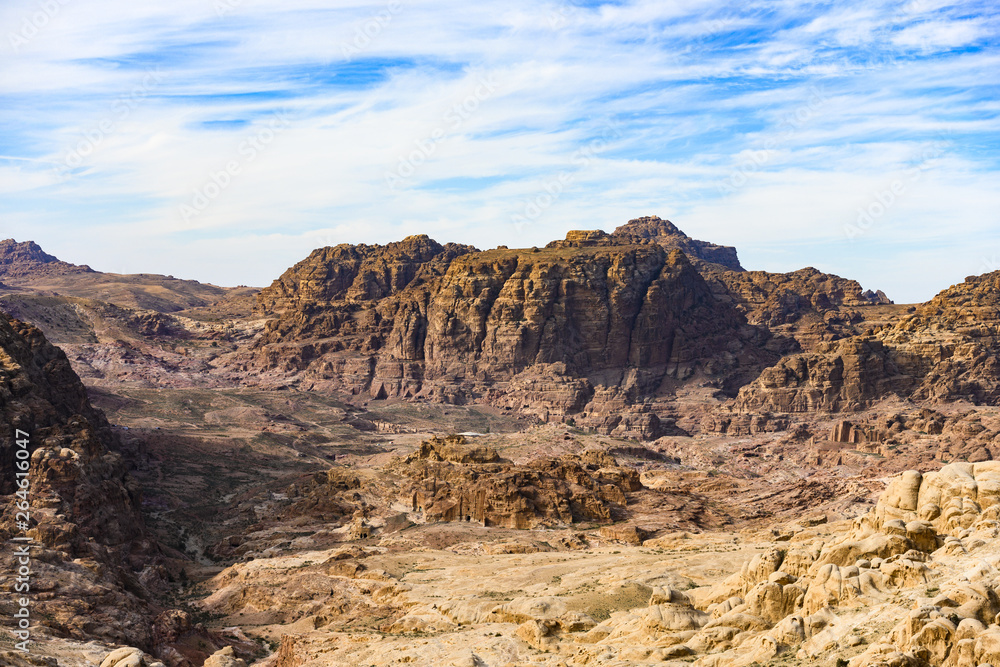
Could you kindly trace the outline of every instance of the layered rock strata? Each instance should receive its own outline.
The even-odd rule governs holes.
[[[574,419],[579,425],[652,438],[672,431],[671,416],[651,411],[651,402],[676,384],[702,376],[733,392],[778,355],[767,347],[768,334],[751,326],[734,306],[720,302],[682,251],[668,249],[646,238],[616,234],[598,241],[573,235],[555,248],[472,252],[468,247],[442,246],[422,236],[382,247],[342,246],[317,251],[259,294],[258,312],[275,315],[247,361],[248,367],[290,373],[308,381],[378,397],[422,397],[450,402],[481,400],[548,419]]]
[[[141,492],[120,452],[120,437],[101,412],[91,406],[87,393],[62,350],[49,344],[38,328],[0,314],[0,428],[3,432],[0,450],[0,540],[6,543],[0,553],[0,587],[12,592],[20,574],[25,545],[30,559],[28,589],[19,591],[29,600],[32,640],[41,642],[46,636],[135,646],[165,656],[167,667],[193,667],[225,642],[196,626],[187,612],[161,606],[156,600],[179,574],[184,563],[169,557],[148,533],[140,512]],[[0,624],[8,626],[17,622],[12,598],[5,602]],[[28,461],[28,490],[22,489],[17,475]]]
[[[861,410],[889,396],[919,401],[950,401],[963,400],[976,405],[996,405],[1000,397],[1000,363],[996,360],[1000,345],[1000,271],[971,278],[944,291],[891,326],[859,336],[824,345],[816,351],[786,357],[740,391],[732,407],[737,414],[767,411],[789,413],[818,411],[837,412]]]
[[[0,533],[6,541],[18,536],[29,536],[34,542],[33,618],[54,633],[81,638],[101,638],[152,646],[146,588],[162,586],[165,573],[156,547],[147,537],[139,510],[140,494],[137,484],[128,476],[122,458],[113,450],[118,439],[103,415],[91,407],[84,389],[61,350],[50,345],[36,328],[0,314],[0,421],[4,432],[0,463],[0,489],[3,505]],[[18,516],[17,473],[22,449],[30,454],[28,526]],[[13,585],[13,541],[3,551],[4,568],[0,569],[0,584],[8,591]],[[20,434],[24,447],[16,443],[15,434]]]

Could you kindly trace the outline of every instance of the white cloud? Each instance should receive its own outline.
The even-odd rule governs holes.
[[[659,213],[698,237],[745,247],[744,256],[780,270],[805,263],[851,266],[856,248],[829,243],[886,178],[919,164],[926,146],[946,144],[929,177],[865,236],[883,242],[895,233],[936,243],[941,217],[952,211],[951,238],[971,238],[994,223],[996,162],[976,146],[995,145],[998,129],[996,97],[988,90],[1000,63],[992,45],[972,54],[948,52],[994,35],[993,19],[936,0],[831,6],[788,2],[736,9],[720,0],[665,3],[645,0],[592,7],[514,1],[500,9],[450,0],[419,5],[353,2],[232,0],[221,18],[209,0],[187,0],[169,4],[74,0],[15,52],[0,58],[0,91],[7,99],[0,116],[7,130],[0,158],[0,188],[9,195],[0,210],[6,228],[98,267],[127,252],[129,270],[154,270],[223,283],[266,283],[320,241],[383,242],[418,232],[479,245],[541,245],[574,227],[613,227],[636,215]],[[203,209],[185,219],[181,211],[233,161],[239,168]],[[570,180],[528,226],[511,220],[561,176]],[[289,124],[250,157],[246,146],[280,109],[288,113]],[[107,130],[65,178],[55,179],[52,164],[68,161],[104,123]],[[0,23],[15,31],[37,4],[19,1],[0,8]],[[754,166],[744,184],[725,196],[718,186],[747,164]],[[137,98],[132,93],[152,67],[163,78]],[[394,190],[385,181],[403,165],[413,169]],[[879,286],[906,279],[869,268]],[[610,127],[615,131],[606,143],[592,143]],[[227,128],[212,121],[244,121]]]
[[[899,46],[914,47],[924,50],[961,47],[973,44],[979,39],[987,34],[987,29],[980,21],[970,20],[962,21],[929,21],[906,28],[893,36],[893,42]]]

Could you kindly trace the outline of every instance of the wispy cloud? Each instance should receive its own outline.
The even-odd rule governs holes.
[[[998,186],[1000,57],[997,12],[986,2],[752,3],[737,7],[720,0],[506,3],[501,7],[444,1],[431,3],[294,0],[179,0],[170,4],[95,0],[15,0],[0,7],[0,191],[3,234],[35,239],[60,257],[110,270],[153,270],[225,284],[265,284],[317,244],[385,241],[420,232],[481,246],[542,244],[572,228],[612,227],[641,213],[668,216],[694,236],[739,246],[748,266],[788,271],[807,264],[854,276],[900,300],[920,300],[982,264],[983,246],[1000,246]],[[847,242],[843,230],[872,197],[911,167],[929,145],[940,147],[935,162],[864,235]],[[928,254],[913,243],[937,246],[937,261],[907,273],[905,259]],[[548,204],[525,221],[524,208],[541,197]],[[581,159],[610,126],[615,136]],[[275,114],[287,121],[272,137]]]

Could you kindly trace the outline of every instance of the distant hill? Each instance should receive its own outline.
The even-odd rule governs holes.
[[[195,308],[210,308],[231,297],[239,297],[255,291],[251,288],[230,288],[155,274],[119,274],[96,271],[88,266],[69,263],[47,253],[34,241],[0,240],[0,294],[10,292],[92,299],[127,307],[169,313]],[[232,309],[221,308],[225,313]]]

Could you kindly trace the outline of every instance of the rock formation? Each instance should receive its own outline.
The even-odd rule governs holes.
[[[425,235],[416,235],[386,246],[352,245],[345,244],[315,250],[304,260],[291,268],[258,295],[255,311],[266,316],[290,311],[306,314],[333,307],[345,306],[345,314],[352,311],[346,306],[375,301],[397,294],[410,286],[418,285],[443,274],[456,257],[476,251],[474,247],[455,244],[441,245]],[[345,324],[342,318],[335,318],[319,324],[338,328]],[[293,329],[299,338],[309,330]]]
[[[744,271],[739,262],[735,248],[692,239],[672,223],[655,216],[648,216],[631,220],[614,231],[611,235],[613,241],[624,244],[633,244],[647,239],[667,248],[675,248],[684,252],[688,257],[720,266],[738,272]]]
[[[385,496],[397,494],[396,505],[420,515],[420,521],[433,522],[474,521],[481,525],[523,529],[545,526],[563,526],[582,521],[603,523],[624,518],[628,495],[643,488],[635,469],[620,466],[611,455],[594,451],[554,458],[541,458],[519,466],[500,458],[494,449],[467,443],[461,435],[425,441],[418,452],[385,469],[378,480],[335,467],[289,489],[288,496],[296,500],[286,515],[345,524],[348,519],[362,519],[388,507]]]
[[[734,249],[691,239],[670,222],[653,216],[632,220],[609,234],[599,230],[575,231],[543,248],[478,250],[417,236],[383,246],[345,245],[317,250],[257,295],[256,314],[269,318],[265,331],[237,364],[267,381],[366,394],[374,398],[423,399],[456,403],[483,402],[545,420],[569,421],[611,435],[649,439],[680,432],[671,402],[676,388],[692,382],[708,383],[730,396],[759,375],[764,366],[801,349],[824,355],[832,342],[854,336],[865,321],[864,308],[892,303],[883,294],[867,293],[855,282],[809,268],[786,274],[743,271]],[[809,409],[849,409],[867,397],[825,388],[826,397],[795,398]],[[773,405],[737,406],[737,412],[791,411],[777,399]]]
[[[524,545],[518,550],[389,553],[386,546],[347,547],[262,559],[232,566],[208,583],[203,607],[231,618],[250,617],[284,630],[280,649],[268,664],[312,666],[325,662],[497,664],[588,665],[662,664],[747,667],[776,660],[784,664],[845,664],[855,667],[910,665],[917,667],[960,667],[1000,663],[1000,558],[996,554],[1000,516],[1000,463],[955,464],[925,475],[912,470],[894,478],[874,508],[854,520],[796,528],[785,542],[753,545],[750,556],[726,578],[693,586],[674,570],[704,573],[698,562],[716,563],[738,540],[680,534],[595,553],[564,550],[548,553]],[[366,631],[356,624],[359,618],[371,619],[377,626]]]
[[[888,396],[896,396],[917,401],[927,400],[946,401],[965,400],[977,405],[996,405],[1000,397],[1000,363],[996,360],[1000,346],[1000,271],[971,278],[944,291],[892,325],[873,332],[820,346],[815,351],[785,357],[776,365],[764,371],[759,378],[742,389],[732,408],[739,413],[760,412],[856,411]]]
[[[747,660],[794,654],[801,660],[817,660],[833,648],[862,647],[849,664],[853,667],[875,665],[977,665],[1000,660],[1000,647],[994,633],[1000,602],[995,554],[958,577],[973,550],[987,557],[996,541],[1000,517],[1000,464],[989,462],[976,464],[952,464],[935,473],[907,472],[893,480],[873,510],[854,521],[849,531],[825,542],[816,540],[756,557],[703,599],[719,620],[729,619],[737,640],[723,645],[726,664],[747,664]],[[868,642],[849,642],[849,628],[842,627],[835,614],[881,604],[884,615],[890,607],[898,622],[885,635],[872,637]],[[909,608],[884,604],[906,590],[912,596],[916,588],[916,603]],[[688,646],[707,646],[696,638]]]
[[[803,314],[811,312],[822,314],[845,309],[847,319],[861,320],[857,309],[865,306],[892,303],[885,295],[866,294],[858,282],[821,272],[814,268],[809,267],[788,273],[773,273],[761,271],[722,271],[712,268],[703,270],[720,298],[731,299],[743,309],[752,323],[773,327],[798,321]]]
[[[450,402],[481,400],[546,419],[571,419],[583,426],[655,437],[672,429],[668,415],[659,416],[649,408],[664,386],[708,376],[732,392],[778,355],[766,348],[767,334],[748,325],[736,307],[719,301],[684,253],[655,243],[648,218],[618,229],[613,236],[571,233],[566,240],[545,249],[472,252],[472,248],[440,245],[422,236],[386,246],[340,246],[317,251],[258,295],[258,312],[274,316],[247,363],[251,368],[297,374],[303,380],[376,397],[421,397]]]
[[[157,563],[158,550],[147,540],[139,510],[139,488],[126,472],[121,456],[112,451],[118,439],[102,414],[91,407],[84,389],[61,350],[50,345],[36,328],[0,315],[0,412],[5,433],[0,465],[0,491],[13,495],[18,447],[13,441],[15,428],[28,434],[26,450],[30,452],[31,490],[30,530],[19,529],[15,514],[16,496],[7,494],[0,531],[5,539],[24,533],[36,542],[36,590],[43,591],[36,600],[34,617],[55,632],[80,637],[101,637],[149,644],[151,639],[144,616],[150,611],[140,597],[144,584],[155,587],[164,570]],[[4,586],[10,588],[13,565],[0,571]],[[9,566],[13,548],[4,549],[4,563]]]
[[[76,265],[61,260],[45,252],[33,241],[16,242],[12,239],[0,240],[0,277],[3,281],[2,289],[23,296],[38,295],[82,298],[110,303],[120,307],[170,312],[197,307],[211,307],[230,300],[237,300],[256,291],[249,288],[223,288],[195,281],[154,274],[119,274],[96,271],[85,265]]]
[[[171,613],[152,600],[165,591],[178,568],[148,533],[140,513],[141,493],[120,452],[119,434],[89,402],[87,392],[60,349],[50,345],[38,329],[0,314],[0,422],[4,432],[0,458],[0,537],[5,543],[0,556],[0,586],[12,591],[20,568],[16,537],[30,537],[31,572],[29,598],[34,639],[51,636],[127,644],[179,656],[169,667],[189,667],[193,663],[171,646],[179,637],[161,631]],[[26,459],[30,464],[27,528],[23,523],[15,476]],[[190,631],[187,636],[212,641],[203,631]],[[141,664],[122,653],[120,664]],[[5,625],[15,621],[12,610],[0,622]],[[198,658],[198,650],[188,653],[192,660]],[[14,440],[19,433],[24,448]]]
[[[87,265],[80,266],[62,261],[55,257],[44,252],[41,247],[32,241],[17,242],[13,239],[0,240],[0,277],[11,279],[35,278],[49,276],[86,273],[93,273],[92,269]]]
[[[406,492],[412,510],[424,513],[428,520],[451,521],[475,521],[484,525],[523,529],[546,525],[564,525],[580,521],[608,522],[615,516],[621,518],[628,494],[643,488],[635,469],[620,467],[613,457],[601,452],[586,452],[578,456],[566,456],[556,459],[540,459],[523,466],[501,463],[496,453],[464,444],[460,437],[447,441],[429,441],[417,456],[406,460],[402,473],[414,481]]]

